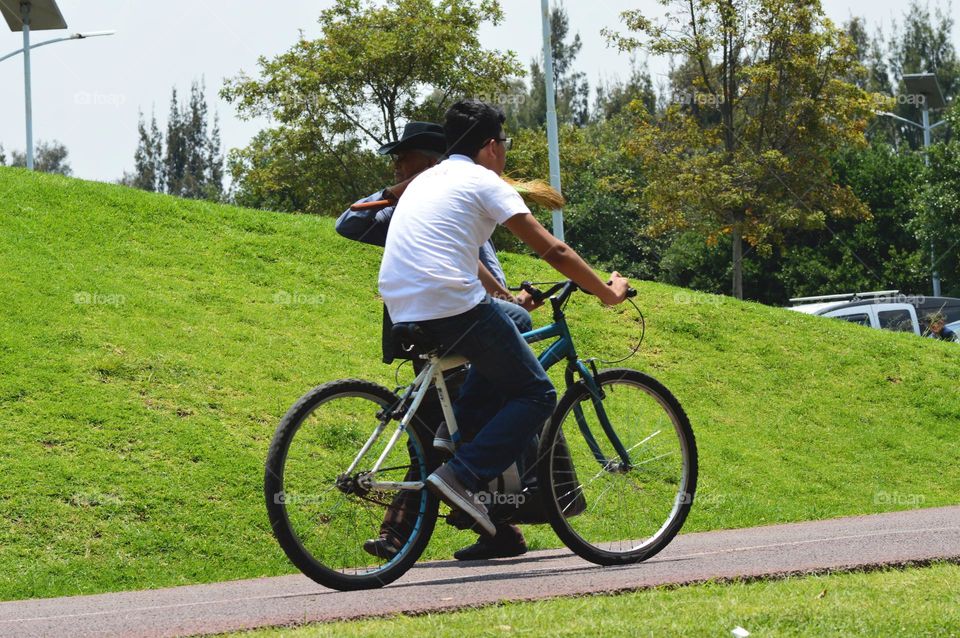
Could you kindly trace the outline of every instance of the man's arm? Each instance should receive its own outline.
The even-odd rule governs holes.
[[[386,241],[387,231],[396,203],[407,187],[416,175],[384,189],[356,202],[339,217],[335,225],[336,232],[349,239],[383,247]],[[384,200],[390,203],[384,206],[369,208],[353,209],[359,204],[376,201]]]
[[[616,272],[612,273],[610,286],[603,282],[577,253],[565,243],[552,235],[529,213],[515,214],[504,223],[505,227],[532,249],[554,268],[562,274],[571,279],[586,291],[597,296],[605,304],[614,306],[625,299],[629,281]]]
[[[484,264],[481,260],[478,264],[478,275],[482,284],[487,292],[493,297],[501,299],[519,305],[528,311],[532,311],[543,305],[543,302],[537,302],[530,295],[524,291],[515,296],[506,288],[500,282]]]
[[[383,247],[386,241],[387,232],[394,208],[393,204],[385,207],[355,210],[351,207],[344,211],[335,224],[336,231],[342,236],[349,239]],[[361,200],[355,203],[362,203],[384,199],[384,190]]]
[[[504,287],[494,276],[481,260],[478,264],[478,276],[485,290],[493,297],[508,301],[512,303],[517,303],[511,292]]]

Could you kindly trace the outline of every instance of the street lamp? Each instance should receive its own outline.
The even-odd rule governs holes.
[[[0,62],[21,53],[24,55],[25,116],[26,122],[26,157],[27,169],[34,169],[34,154],[32,128],[32,102],[30,49],[66,40],[76,40],[100,36],[112,35],[115,31],[102,31],[78,33],[32,45],[30,43],[30,32],[37,30],[51,30],[66,29],[67,25],[55,0],[0,0],[0,11],[12,32],[23,31],[23,47],[0,58]]]
[[[546,100],[546,118],[548,138],[548,153],[551,185],[556,191],[561,192],[559,159],[559,146],[557,117],[555,103],[555,88],[554,84],[549,0],[541,0],[545,88]],[[553,224],[553,233],[559,240],[564,240],[563,216],[562,209],[552,210]]]
[[[929,166],[928,148],[931,143],[931,134],[932,130],[946,123],[946,119],[931,125],[929,115],[930,109],[942,109],[947,105],[935,75],[930,73],[904,75],[903,80],[909,95],[922,96],[921,107],[922,120],[918,123],[890,112],[876,111],[876,114],[886,116],[908,125],[922,129],[923,133],[924,157],[925,164]],[[937,297],[941,296],[941,284],[936,265],[937,261],[933,242],[931,238],[931,255],[933,296]]]

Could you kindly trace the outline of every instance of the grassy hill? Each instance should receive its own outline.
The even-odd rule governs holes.
[[[173,585],[292,572],[268,530],[261,496],[262,464],[274,426],[290,404],[309,387],[341,376],[361,376],[394,386],[394,368],[379,363],[380,310],[375,283],[380,251],[336,236],[330,219],[252,211],[13,169],[0,169],[0,460],[0,599],[12,599]],[[727,528],[960,502],[960,393],[957,389],[960,347],[651,283],[637,282],[648,329],[643,349],[625,364],[648,371],[672,389],[686,408],[697,435],[701,456],[699,499],[684,531]],[[635,328],[628,308],[604,309],[586,296],[571,303],[571,323],[582,355],[624,355]],[[526,257],[505,255],[505,269],[511,279],[551,277],[549,269]],[[440,526],[429,555],[443,558],[472,537]],[[549,528],[528,529],[533,547],[557,544]]]

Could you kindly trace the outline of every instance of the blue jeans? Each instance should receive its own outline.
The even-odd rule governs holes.
[[[532,330],[532,319],[530,314],[527,310],[520,306],[511,302],[495,298],[490,298],[494,304],[503,310],[506,315],[516,326],[521,334]]]
[[[478,491],[518,460],[525,448],[552,413],[556,404],[556,391],[533,352],[520,335],[517,325],[508,317],[503,305],[488,298],[465,313],[447,318],[416,322],[432,340],[444,346],[445,350],[459,354],[470,360],[471,366],[454,407],[458,426],[464,433],[477,432],[473,440],[462,445],[448,465],[466,488]]]

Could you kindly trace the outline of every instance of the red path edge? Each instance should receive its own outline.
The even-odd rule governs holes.
[[[518,558],[475,562],[439,561],[419,564],[398,581],[380,590],[341,592],[331,591],[299,575],[150,590],[0,603],[0,636],[153,637],[193,636],[301,623],[444,611],[508,601],[524,601],[564,596],[623,591],[712,580],[745,579],[960,559],[960,505],[854,517],[679,535],[662,553],[646,562],[628,566],[600,568],[564,550],[535,551]]]

